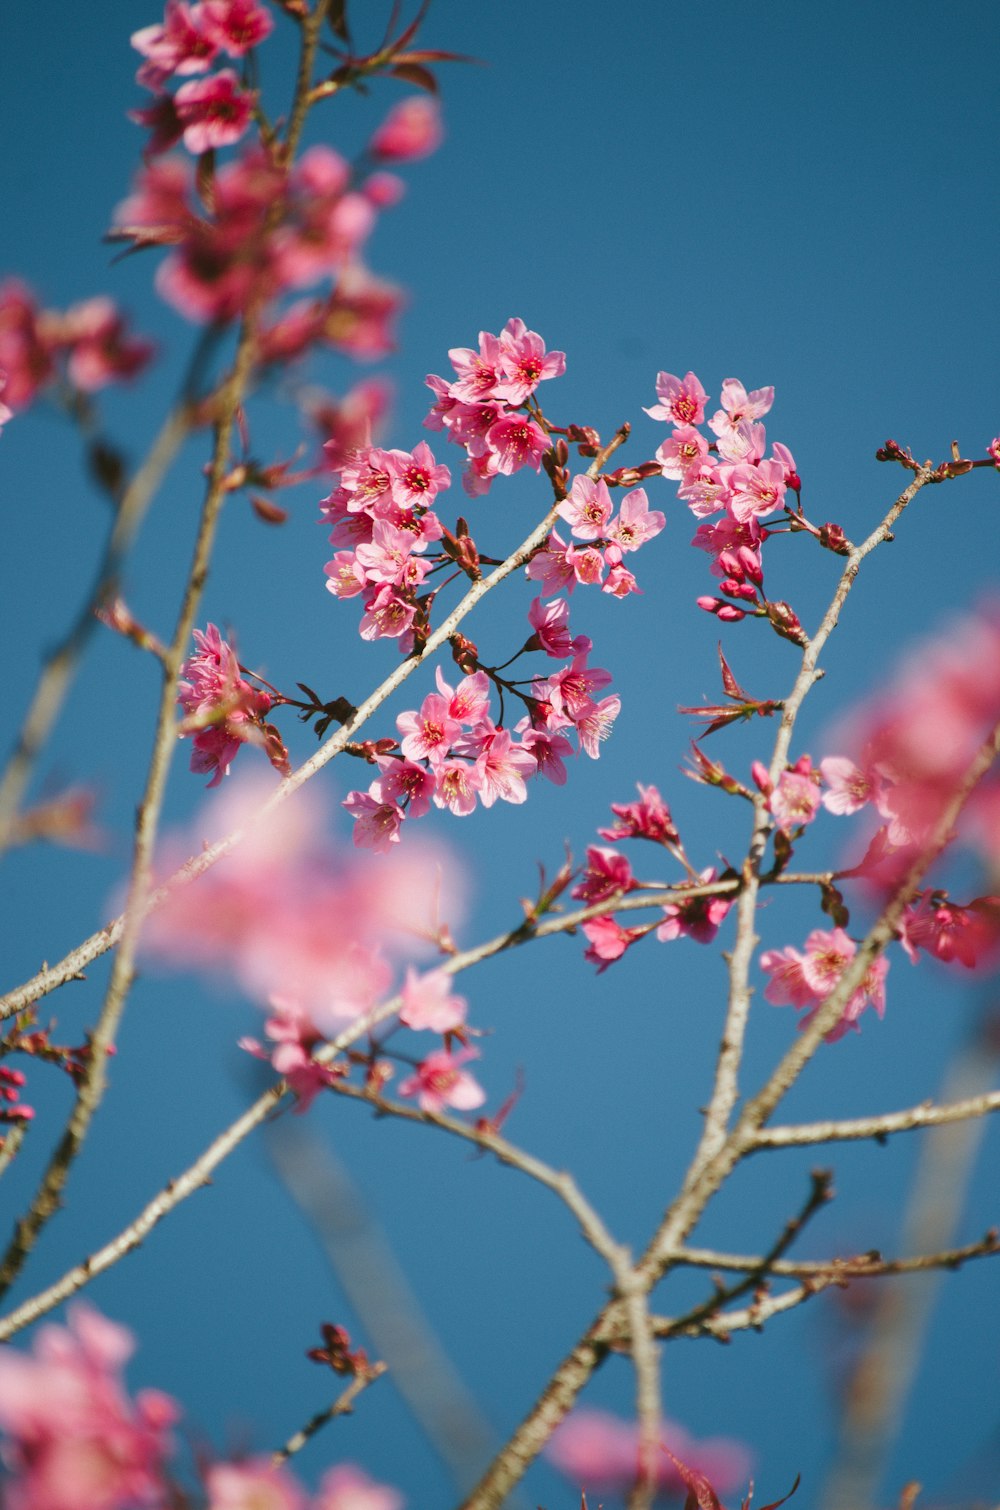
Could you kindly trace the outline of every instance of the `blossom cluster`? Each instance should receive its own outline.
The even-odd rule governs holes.
[[[140,172],[134,193],[117,208],[113,235],[138,247],[159,245],[172,249],[155,276],[158,292],[181,314],[196,322],[229,323],[254,305],[267,306],[284,294],[333,278],[336,284],[326,297],[296,302],[262,322],[259,357],[264,363],[293,359],[317,342],[356,355],[377,356],[392,348],[391,323],[401,303],[398,291],[374,278],[358,259],[382,206],[393,201],[382,175],[370,177],[356,189],[350,164],[333,148],[320,143],[308,149],[287,173],[263,147],[249,147],[214,173],[210,212],[198,197],[192,165],[172,156],[148,163]]]
[[[769,535],[764,521],[779,511],[787,511],[786,494],[800,492],[801,484],[792,452],[782,443],[774,443],[768,458],[765,427],[760,422],[774,404],[773,386],[747,392],[740,380],[729,378],[722,383],[721,406],[707,422],[715,440],[709,441],[698,428],[704,423],[708,395],[692,371],[682,379],[661,371],[656,384],[659,403],[645,411],[653,418],[672,424],[672,432],[655,453],[664,476],[680,483],[678,494],[700,523],[692,544],[712,555],[712,570],[725,597],[705,596],[698,599],[699,606],[729,623],[745,618],[748,613],[778,618],[781,632],[795,636],[801,632],[797,620],[785,604],[770,605],[779,611],[771,614],[763,589],[762,545]],[[804,524],[817,536],[821,532]]]
[[[480,804],[490,808],[498,800],[520,805],[527,799],[526,780],[541,774],[559,785],[567,781],[566,759],[575,749],[563,731],[573,730],[581,750],[595,759],[621,707],[618,696],[595,697],[611,681],[608,671],[587,665],[592,645],[585,635],[569,640],[566,615],[553,615],[536,599],[529,616],[537,631],[526,644],[539,643],[552,657],[569,659],[570,664],[548,676],[530,679],[531,694],[519,693],[529,710],[511,730],[497,725],[490,715],[491,679],[484,670],[474,671],[452,688],[437,668],[437,692],[428,694],[418,710],[408,710],[397,716],[400,754],[388,751],[375,756],[380,772],[365,792],[351,791],[343,805],[355,820],[354,843],[383,851],[399,840],[403,819],[425,815],[433,805],[465,817]]]
[[[544,340],[518,317],[510,318],[499,336],[480,331],[478,349],[452,348],[448,354],[457,375],[453,383],[433,374],[426,378],[436,400],[424,423],[428,429],[444,431],[450,441],[464,448],[469,461],[462,483],[470,496],[485,495],[497,475],[511,475],[527,466],[537,471],[552,441],[544,428],[527,412],[539,383],[565,373],[565,353],[546,351]]]
[[[4,401],[0,406],[0,425],[11,417],[11,412],[27,408],[40,392],[64,377],[71,387],[89,394],[113,382],[133,378],[144,368],[154,354],[152,345],[129,332],[125,318],[109,297],[96,297],[76,304],[63,312],[40,309],[29,287],[12,278],[0,284],[0,390]]]
[[[440,935],[439,905],[453,918],[458,903],[453,866],[441,851],[417,844],[382,860],[343,857],[324,840],[325,817],[311,788],[253,827],[238,848],[190,886],[177,886],[145,923],[143,944],[146,954],[172,968],[201,968],[230,980],[267,1008],[267,1049],[251,1038],[242,1039],[243,1048],[266,1060],[289,1081],[303,1110],[346,1066],[331,1069],[314,1061],[314,1049],[384,1000],[393,985],[395,958],[417,955]],[[398,1022],[410,1032],[432,1032],[445,1042],[415,1062],[414,1073],[399,1084],[401,1095],[417,1097],[425,1111],[480,1106],[486,1095],[463,1066],[476,1054],[463,1040],[467,1002],[452,992],[449,975],[439,969],[421,972],[411,965],[403,983]],[[257,785],[237,782],[212,808],[212,826],[222,833],[246,824],[264,796]],[[381,1086],[395,1071],[381,1055],[368,1069]]]
[[[264,721],[273,701],[267,692],[252,686],[242,675],[236,652],[211,622],[204,631],[193,630],[197,650],[182,666],[177,698],[187,717],[180,727],[181,736],[192,736],[191,770],[198,773],[213,773],[209,786],[216,786],[227,773],[242,744],[254,743],[265,749],[276,768],[283,774],[288,774],[287,754],[275,730]]]
[[[0,1361],[0,1426],[4,1433],[2,1453],[7,1472],[3,1499],[7,1510],[130,1510],[167,1504],[209,1510],[239,1510],[251,1504],[268,1506],[270,1510],[402,1510],[403,1497],[388,1486],[378,1484],[353,1465],[344,1464],[326,1473],[315,1496],[309,1496],[291,1473],[265,1457],[205,1465],[203,1493],[187,1495],[170,1473],[171,1430],[181,1415],[176,1402],[160,1391],[145,1389],[130,1399],[121,1374],[135,1347],[132,1334],[84,1303],[70,1307],[67,1326],[46,1325],[37,1333],[31,1355],[4,1348]]]
[[[137,75],[138,82],[155,94],[154,106],[132,113],[133,119],[154,129],[146,153],[164,152],[181,139],[189,152],[197,154],[232,145],[246,132],[253,117],[254,93],[244,88],[231,67],[209,75],[208,71],[222,55],[238,61],[246,57],[273,29],[272,16],[258,0],[201,0],[195,4],[184,0],[167,0],[163,22],[142,28],[132,35],[132,45],[144,58]],[[187,80],[171,96],[165,86],[179,76]]]

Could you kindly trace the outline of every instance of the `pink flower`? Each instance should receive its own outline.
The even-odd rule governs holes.
[[[361,1470],[351,1465],[344,1464],[330,1470],[324,1475],[312,1510],[403,1510],[405,1501],[402,1495],[391,1487],[377,1483]]]
[[[5,406],[17,410],[26,407],[55,374],[55,344],[46,328],[44,320],[28,288],[17,280],[8,280],[0,284],[0,367],[5,375]]]
[[[606,532],[610,540],[623,552],[637,551],[646,541],[655,537],[664,527],[666,521],[663,512],[649,510],[647,496],[644,489],[638,488],[624,495],[618,517]]]
[[[530,606],[528,617],[535,632],[532,638],[550,657],[560,659],[572,656],[575,652],[575,642],[571,639],[569,631],[569,605],[567,599],[557,598],[546,605],[541,598],[535,598]]]
[[[748,394],[740,381],[735,379],[727,379],[723,381],[721,398],[722,409],[715,414],[709,422],[709,426],[716,435],[721,437],[728,431],[734,430],[743,422],[750,422],[762,418],[772,408],[774,397],[773,385]]]
[[[542,456],[550,449],[550,442],[544,431],[532,420],[519,413],[512,413],[498,420],[487,432],[486,440],[495,461],[497,470],[504,475],[510,475],[525,466],[531,466],[536,472],[540,469]]]
[[[413,1030],[427,1030],[442,1034],[449,1033],[462,1026],[466,1019],[467,1001],[451,992],[452,976],[442,969],[433,970],[421,976],[409,966],[402,994],[404,1003],[399,1015],[400,1021]]]
[[[656,390],[661,403],[644,411],[654,419],[670,421],[677,426],[695,426],[702,423],[707,395],[694,373],[689,372],[683,381],[668,373],[659,372],[656,382]]]
[[[363,639],[370,640],[380,637],[398,638],[407,634],[411,627],[416,613],[416,607],[398,592],[394,586],[385,583],[365,602],[365,612],[359,624],[359,633]]]
[[[569,495],[558,505],[557,512],[570,526],[571,531],[578,539],[593,540],[604,538],[613,510],[613,504],[606,484],[602,478],[596,481],[582,474],[574,477]]]
[[[218,54],[220,42],[213,28],[207,24],[209,17],[205,5],[192,5],[183,0],[167,0],[163,23],[150,25],[131,34],[131,44],[147,61],[139,70],[138,81],[146,87],[157,90],[175,73],[184,75],[205,72]]]
[[[479,336],[479,351],[475,352],[469,348],[450,348],[448,355],[458,375],[458,380],[447,389],[451,397],[466,404],[475,405],[484,400],[496,397],[496,386],[502,378],[500,365],[503,353],[498,338],[490,333],[480,331]]]
[[[130,1333],[82,1303],[69,1307],[67,1328],[47,1324],[36,1334],[31,1356],[6,1348],[0,1356],[0,1423],[7,1434],[6,1459],[11,1475],[4,1488],[6,1510],[131,1510],[137,1506],[162,1504],[168,1496],[162,1467],[170,1445],[169,1430],[179,1411],[168,1396],[145,1390],[130,1402],[122,1385],[121,1370],[135,1347]]]
[[[546,1452],[561,1472],[590,1494],[627,1494],[634,1482],[638,1467],[638,1430],[634,1422],[626,1422],[606,1411],[579,1407],[557,1428]],[[680,1424],[665,1418],[662,1427],[663,1441],[668,1448],[711,1480],[718,1490],[725,1493],[744,1483],[751,1467],[749,1452],[743,1444],[728,1438],[693,1439]],[[669,1458],[664,1454],[658,1470],[658,1482],[664,1493],[683,1494],[687,1486]]]
[[[434,798],[435,806],[448,807],[455,816],[467,816],[476,808],[483,779],[478,769],[456,760],[445,760],[436,770],[437,788]]]
[[[535,774],[538,765],[531,751],[515,744],[509,729],[498,729],[490,734],[485,748],[476,761],[479,795],[484,807],[490,807],[497,799],[516,804],[522,803],[527,800],[526,779]]]
[[[830,789],[822,795],[822,804],[830,812],[837,815],[848,815],[858,811],[874,798],[878,790],[878,782],[875,775],[864,772],[847,757],[825,757],[820,763],[820,770],[824,781]]]
[[[760,957],[761,968],[772,976],[764,994],[766,999],[777,1005],[791,1004],[797,1009],[809,1008],[799,1023],[800,1028],[807,1026],[835,987],[857,951],[857,945],[841,928],[830,930],[813,930],[808,937],[804,955],[791,948],[766,952]],[[836,1041],[852,1027],[858,1030],[857,1019],[866,1006],[873,1005],[880,1018],[885,1012],[885,979],[889,962],[880,955],[870,965],[861,984],[847,1002],[840,1021],[825,1035],[827,1041]]]
[[[447,466],[436,464],[432,452],[426,442],[420,442],[412,453],[400,452],[391,452],[390,472],[392,496],[396,503],[403,507],[419,506],[425,508],[431,507],[440,491],[450,485],[451,475]]]
[[[375,853],[387,853],[391,845],[399,842],[401,825],[406,815],[395,803],[380,796],[355,790],[344,799],[342,806],[355,821],[353,838],[355,846],[371,848]]]
[[[571,894],[588,906],[631,891],[635,884],[631,867],[627,858],[611,848],[603,846],[587,846],[587,866],[581,878],[574,887]]]
[[[460,1068],[464,1063],[479,1057],[478,1051],[470,1047],[453,1053],[443,1050],[435,1051],[419,1063],[415,1075],[400,1083],[399,1090],[402,1096],[416,1096],[422,1110],[434,1113],[443,1112],[448,1106],[461,1110],[471,1110],[483,1104],[486,1098],[485,1092],[472,1075]]]
[[[905,910],[900,926],[900,941],[914,965],[918,962],[918,951],[922,949],[944,963],[959,962],[970,970],[993,956],[1000,941],[1000,897],[981,897],[964,907],[947,901],[947,893],[924,891]]]
[[[679,837],[669,809],[656,787],[637,784],[640,797],[639,801],[626,804],[611,804],[611,810],[617,821],[610,827],[597,830],[601,836],[613,841],[628,837],[644,838],[660,844],[670,845],[679,843]]]
[[[707,895],[664,906],[664,922],[657,927],[656,936],[661,941],[672,941],[683,936],[688,936],[700,943],[706,944],[713,941],[723,920],[732,906],[732,898],[728,896],[715,896]],[[712,867],[701,872],[701,880],[706,883],[715,879],[715,872]]]
[[[768,806],[782,832],[789,834],[795,829],[811,823],[819,810],[820,800],[818,773],[813,770],[809,756],[803,756],[793,768],[782,771],[769,798]]]
[[[430,803],[436,789],[435,775],[422,764],[388,755],[376,757],[382,775],[370,787],[370,793],[381,801],[405,807],[408,816],[416,818],[424,815],[429,811]]]
[[[612,916],[608,915],[592,919],[582,925],[582,930],[590,943],[583,956],[588,962],[596,964],[600,973],[609,968],[610,964],[622,957],[630,945],[646,933],[647,929],[641,927],[631,928],[623,927]]]
[[[412,161],[429,155],[437,149],[443,138],[439,107],[436,101],[425,95],[417,95],[402,101],[393,108],[369,142],[369,153],[382,160],[395,162]]]
[[[759,519],[782,507],[786,487],[782,466],[777,461],[762,461],[756,465],[740,464],[733,468],[729,481],[729,486],[732,492],[730,507],[735,518],[742,523],[753,517]]]
[[[124,317],[109,298],[97,297],[71,307],[58,323],[59,342],[69,347],[67,369],[71,382],[88,392],[92,392],[114,381],[134,377],[150,360],[155,348],[149,343],[128,334]]]
[[[304,1492],[292,1475],[283,1466],[275,1466],[267,1458],[257,1458],[234,1464],[214,1464],[207,1470],[208,1510],[257,1510],[306,1510],[307,1502]]]
[[[594,761],[600,757],[600,744],[610,736],[615,721],[621,710],[621,699],[616,695],[611,695],[586,709],[575,721],[575,725],[581,748]]]
[[[430,693],[424,700],[419,711],[407,711],[396,717],[397,728],[402,736],[401,745],[402,753],[407,759],[417,761],[427,759],[433,764],[439,764],[447,757],[450,748],[461,732],[459,723],[450,716],[447,702],[440,694]]]
[[[541,381],[561,376],[565,371],[565,353],[558,351],[546,354],[544,340],[535,332],[527,330],[523,320],[513,316],[508,322],[500,336],[503,381],[496,386],[496,395],[514,407],[522,406]]]
[[[196,80],[182,86],[176,91],[175,104],[183,129],[183,145],[194,155],[231,145],[241,138],[250,124],[253,108],[253,96],[240,88],[236,74],[232,70],[226,69],[203,80]]]
[[[655,454],[656,460],[660,463],[663,475],[669,479],[680,481],[706,461],[709,454],[707,441],[695,427],[686,425],[674,430],[669,438],[660,445]]]
[[[182,680],[178,682],[178,700],[188,716],[188,727],[181,726],[182,733],[193,735],[191,771],[214,774],[209,786],[217,786],[227,772],[242,743],[250,742],[265,744],[261,722],[272,705],[269,694],[255,688],[242,677],[235,651],[221,636],[216,626],[210,623],[204,632],[196,629],[192,632],[198,650],[181,667]],[[281,752],[265,745],[273,764],[282,769]]]
[[[259,0],[204,0],[201,8],[208,31],[218,42],[222,50],[232,57],[241,57],[262,42],[273,29],[273,18]]]

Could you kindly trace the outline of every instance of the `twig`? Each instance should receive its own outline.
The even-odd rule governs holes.
[[[348,722],[330,736],[311,757],[279,785],[249,822],[189,859],[147,899],[147,911],[161,905],[175,887],[190,883],[233,850],[247,834],[341,751],[378,708],[453,635],[458,626],[487,594],[527,561],[547,537],[559,517],[555,504],[526,538],[493,572],[473,584],[460,602],[429,637],[420,656],[407,658],[362,702]],[[23,985],[0,997],[0,1020],[14,1014],[70,980],[79,978],[84,968],[120,942],[125,921],[124,913],[88,938],[53,967],[46,966]],[[628,432],[623,427],[592,463],[586,474],[594,478],[610,455],[622,444]]]
[[[835,1119],[810,1123],[760,1128],[754,1138],[754,1149],[794,1147],[829,1142],[873,1138],[880,1141],[893,1134],[975,1118],[1000,1110],[1000,1091],[991,1091],[939,1106],[930,1100],[904,1110],[849,1119]]]
[[[90,594],[62,641],[51,651],[40,674],[30,706],[0,782],[0,851],[9,846],[15,829],[18,812],[36,760],[58,716],[81,655],[98,622],[94,613],[114,592],[124,560],[163,477],[191,426],[190,404],[186,400],[179,403],[168,416],[143,463],[134,474],[122,496],[114,518]]]
[[[458,1493],[472,1482],[479,1462],[495,1446],[495,1436],[443,1347],[377,1221],[339,1157],[309,1119],[285,1117],[268,1122],[264,1143],[284,1184],[311,1225],[364,1332],[390,1369],[392,1380],[434,1450],[448,1466]]]
[[[7,1171],[20,1149],[27,1131],[28,1123],[23,1121],[11,1124],[3,1136],[0,1148],[0,1178]]]
[[[855,1279],[908,1274],[940,1269],[956,1269],[970,1259],[992,1256],[1000,1252],[1000,1231],[992,1227],[982,1238],[969,1244],[903,1258],[885,1259],[877,1252],[819,1260],[795,1260],[723,1253],[713,1250],[684,1247],[674,1257],[675,1264],[716,1270],[749,1271],[801,1278],[820,1277],[837,1285]]]
[[[769,1273],[778,1272],[777,1266],[781,1258],[797,1237],[809,1219],[829,1201],[832,1191],[832,1177],[829,1171],[813,1171],[809,1195],[800,1213],[788,1221],[770,1249],[756,1261],[745,1267],[745,1278],[728,1288],[719,1288],[711,1298],[678,1319],[677,1329],[682,1332],[710,1317],[720,1315],[731,1301],[761,1285]],[[678,1262],[676,1253],[672,1261]]]
[[[387,1371],[387,1365],[383,1362],[374,1362],[358,1372],[351,1382],[331,1405],[315,1415],[287,1440],[284,1446],[274,1452],[271,1460],[273,1465],[280,1466],[301,1449],[327,1423],[339,1416],[352,1413],[354,1402],[360,1394]]]
[[[748,979],[758,939],[755,930],[760,865],[772,826],[763,792],[754,797],[753,829],[741,874],[743,883],[737,905],[736,939],[730,960],[729,1001],[712,1094],[701,1139],[692,1166],[692,1176],[721,1149],[739,1094],[738,1080],[752,992]],[[803,649],[801,666],[790,694],[785,699],[769,768],[770,781],[776,782],[787,763],[795,723],[805,698],[819,678],[818,659],[838,621],[844,604],[856,580],[863,560],[891,535],[892,526],[932,475],[930,466],[921,468],[907,488],[899,495],[877,528],[850,554],[822,621]]]

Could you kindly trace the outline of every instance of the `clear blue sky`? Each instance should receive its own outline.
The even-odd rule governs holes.
[[[902,0],[872,5],[597,3],[486,6],[435,0],[423,40],[483,60],[442,70],[447,143],[408,173],[409,195],[378,227],[370,263],[410,291],[398,356],[384,365],[398,391],[388,443],[410,448],[423,437],[424,373],[446,370],[446,351],[519,314],[568,360],[553,414],[606,431],[631,418],[644,457],[663,435],[644,415],[657,371],[696,371],[714,396],[725,376],[778,389],[767,432],[796,453],[808,513],[860,535],[901,483],[872,456],[887,435],[939,459],[953,438],[977,455],[999,430],[995,30],[985,6]],[[524,1065],[528,1087],[508,1131],[554,1164],[570,1165],[623,1240],[643,1244],[692,1150],[722,1016],[719,950],[650,945],[597,982],[577,942],[560,940],[467,977],[473,1021],[487,1029],[482,1076],[496,1107]],[[340,1320],[368,1339],[256,1143],[91,1293],[96,1303],[142,1336],[131,1379],[172,1390],[219,1449],[245,1439],[269,1449],[324,1402],[325,1380],[301,1358],[322,1319]],[[500,1432],[513,1425],[600,1302],[602,1278],[562,1210],[532,1187],[427,1131],[375,1124],[362,1107],[321,1105],[310,1120],[350,1169],[473,1397]],[[13,7],[0,48],[0,272],[22,274],[53,307],[107,290],[161,343],[164,364],[141,385],[108,399],[109,426],[140,456],[191,343],[191,331],[148,291],[154,257],[115,262],[101,237],[135,170],[141,136],[123,112],[142,101],[127,35],[159,15],[132,0],[91,7]],[[730,811],[680,777],[686,730],[674,707],[716,697],[715,624],[692,605],[707,580],[688,517],[666,483],[650,501],[668,513],[668,529],[638,559],[645,596],[623,603],[577,599],[573,625],[592,634],[625,708],[604,757],[526,804],[438,826],[479,864],[467,941],[513,921],[540,859],[554,868],[568,839],[578,854],[637,779],[661,786],[700,865],[731,844]],[[140,980],[114,1069],[113,1090],[69,1195],[18,1292],[23,1297],[111,1234],[245,1102],[250,1074],[234,1040],[260,1027],[253,1007],[184,976]],[[108,635],[96,643],[40,773],[41,782],[94,781],[113,843],[105,855],[24,852],[5,862],[4,982],[16,983],[103,922],[123,869],[154,708],[153,668]],[[925,495],[859,587],[795,751],[818,755],[838,711],[877,683],[905,641],[997,587],[997,477],[986,472]],[[751,1443],[765,1498],[802,1472],[801,1510],[815,1506],[831,1444],[831,1314],[818,1303],[728,1347],[678,1345],[665,1358],[666,1405],[695,1435],[730,1434]],[[324,592],[315,486],[296,493],[284,531],[268,531],[239,506],[228,511],[202,617],[237,627],[243,656],[286,688],[298,680],[356,697],[389,657],[360,649],[353,610]],[[75,445],[60,422],[41,410],[7,427],[0,443],[0,496],[7,520],[2,601],[6,719],[15,728],[42,652],[77,608],[104,525],[104,503],[75,467]],[[982,1263],[947,1279],[884,1499],[917,1477],[933,1503],[994,1490],[1000,1476],[960,1477],[997,1429],[997,1268]],[[975,1004],[963,981],[894,962],[886,1020],[829,1050],[793,1103],[800,1115],[904,1105],[933,1094]],[[803,1253],[898,1245],[898,1208],[917,1150],[916,1140],[751,1166],[699,1235],[740,1250],[766,1242],[800,1203],[811,1163],[833,1162],[840,1196],[804,1242]],[[388,1384],[301,1457],[303,1475],[348,1456],[406,1491],[413,1510],[449,1503],[448,1480]],[[129,602],[156,629],[170,626],[199,494],[201,451],[189,447],[157,502],[129,577]],[[733,667],[760,696],[780,696],[792,676],[792,651],[754,624],[726,635]],[[523,476],[468,511],[503,546],[522,538],[543,504],[545,487]],[[354,151],[402,88],[388,82],[315,118],[311,137]],[[829,592],[837,564],[786,541],[783,590],[808,624]],[[960,1237],[969,1240],[995,1220],[1000,1151],[990,1130]],[[51,1001],[62,1038],[76,1038],[96,1014],[105,968]],[[303,436],[294,408],[280,398],[255,410],[259,449],[287,456]],[[763,1072],[792,1032],[791,1014],[758,1005],[748,1079]],[[181,752],[169,794],[168,823],[183,822],[204,798]],[[633,1388],[627,1367],[608,1364],[587,1399],[627,1413]],[[794,942],[822,920],[784,903],[766,942]],[[575,1496],[544,1466],[525,1491],[530,1504],[573,1505]],[[46,1150],[41,1124],[21,1175],[3,1186],[11,1213]],[[261,54],[266,89],[288,57],[278,32]],[[755,730],[724,750],[734,766],[766,751]],[[333,360],[315,379],[340,392],[356,374]],[[63,1085],[34,1094],[41,1109],[66,1108]],[[323,778],[335,798],[356,781],[355,769]],[[829,855],[839,835],[827,820],[812,856]],[[288,726],[295,759],[311,752],[310,734]],[[485,613],[483,635],[501,631],[504,608]]]

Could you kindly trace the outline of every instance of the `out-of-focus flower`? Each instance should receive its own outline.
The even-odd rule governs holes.
[[[0,1425],[6,1433],[5,1457],[10,1474],[3,1501],[8,1510],[126,1510],[165,1503],[169,1495],[163,1479],[163,1461],[170,1447],[170,1428],[179,1414],[174,1402],[158,1391],[142,1391],[131,1401],[124,1390],[120,1371],[135,1347],[131,1334],[82,1303],[69,1309],[68,1326],[46,1325],[37,1333],[30,1356],[7,1348],[0,1353]]]

